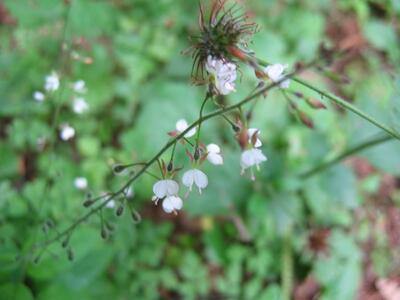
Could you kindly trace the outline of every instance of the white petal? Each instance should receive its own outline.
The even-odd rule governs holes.
[[[194,182],[194,170],[187,170],[183,175],[182,179],[182,183],[189,188],[190,191]]]
[[[167,213],[170,213],[174,211],[174,204],[172,200],[171,202],[171,197],[168,197],[164,199],[162,203],[163,210]]]
[[[187,129],[188,125],[187,121],[185,119],[181,119],[176,122],[176,130],[180,132],[182,132]]]
[[[196,131],[196,128],[193,128],[189,130],[185,135],[186,138],[193,137],[191,136],[195,135]]]
[[[153,192],[156,196],[158,198],[164,198],[164,197],[177,194],[179,190],[179,186],[177,182],[173,180],[167,179],[165,180],[161,180],[157,182],[153,185]]]
[[[215,144],[211,143],[212,144],[207,145],[207,152],[210,153],[220,153],[220,151],[221,151],[219,146]]]
[[[78,93],[84,93],[86,91],[85,86],[85,81],[81,80],[77,80],[79,81],[74,82],[73,87],[74,91]]]
[[[84,98],[80,97],[76,98],[75,97],[73,104],[73,111],[78,114],[84,113],[85,111],[89,109],[89,106]]]
[[[288,88],[290,84],[290,80],[288,79],[286,80],[284,80],[284,81],[280,83],[280,87],[284,89]]]
[[[65,141],[66,141],[74,137],[75,135],[75,129],[67,124],[65,124],[61,126],[60,138]]]
[[[37,102],[41,102],[45,100],[45,96],[42,92],[38,91],[35,91],[33,95],[34,100],[39,101]]]
[[[183,206],[183,202],[181,198],[177,196],[171,196],[169,197],[172,204],[175,210],[180,210]]]
[[[84,177],[77,177],[76,179],[75,177],[74,183],[75,187],[80,190],[86,189],[88,185],[88,182],[86,178]]]
[[[241,165],[243,169],[246,169],[255,165],[259,165],[262,162],[267,160],[266,156],[264,155],[260,149],[252,148],[254,149],[245,150],[241,155]]]
[[[211,163],[215,165],[222,165],[223,163],[223,158],[220,154],[216,153],[208,153],[207,158],[207,160]]]
[[[208,184],[208,179],[207,175],[203,172],[197,169],[193,169],[194,175],[194,181],[196,185],[199,189],[204,189]]]

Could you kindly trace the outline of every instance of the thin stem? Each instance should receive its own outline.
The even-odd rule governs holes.
[[[303,80],[296,77],[292,77],[291,79],[296,82],[318,93],[322,96],[327,98],[334,102],[340,106],[354,113],[383,130],[396,139],[400,140],[400,134],[395,131],[384,124],[380,122],[368,114],[359,109],[355,106],[348,102],[330,93],[324,91],[318,88]],[[267,65],[268,63],[262,60],[257,58],[257,60],[260,64]]]
[[[379,136],[362,143],[351,148],[346,150],[335,157],[329,160],[318,165],[307,171],[300,174],[301,179],[306,179],[311,177],[316,174],[321,172],[327,169],[338,162],[356,153],[366,149],[385,142],[389,141],[393,139],[393,137],[388,135],[379,135]]]
[[[199,120],[202,120],[203,115],[203,111],[206,103],[209,98],[210,98],[210,94],[207,92],[206,96],[203,101],[201,106],[199,116]],[[201,129],[202,121],[200,121],[198,127],[198,129],[196,137],[196,143],[195,151],[197,151],[199,143],[200,133]]]

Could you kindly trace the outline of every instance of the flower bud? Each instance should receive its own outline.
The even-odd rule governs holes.
[[[298,115],[302,123],[311,129],[315,128],[314,127],[314,124],[310,117],[307,116],[304,112],[300,111],[298,111]]]
[[[124,210],[124,207],[125,206],[121,205],[117,208],[116,213],[117,216],[121,216],[122,215]]]
[[[326,109],[326,108],[325,104],[318,100],[313,98],[307,98],[306,101],[309,106],[315,109]]]
[[[115,229],[114,225],[110,223],[108,223],[107,221],[105,225],[107,230],[110,231],[114,231]]]
[[[74,254],[71,248],[70,247],[67,251],[67,256],[69,261],[73,261],[74,259]]]
[[[167,170],[169,172],[171,172],[173,169],[173,161],[172,160],[168,163]]]
[[[89,207],[95,202],[93,200],[89,199],[85,201],[84,200],[83,206],[85,207]]]
[[[69,237],[68,237],[62,242],[61,246],[62,244],[62,248],[66,248],[68,246],[69,242]]]
[[[121,175],[121,174],[126,168],[127,167],[121,164],[117,164],[113,166],[112,169],[115,175]]]
[[[104,240],[107,239],[108,235],[107,230],[103,227],[101,230],[101,236]]]

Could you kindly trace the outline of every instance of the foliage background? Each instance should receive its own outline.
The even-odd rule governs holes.
[[[30,249],[33,244],[66,227],[88,210],[81,206],[86,194],[74,188],[74,178],[81,176],[88,178],[90,191],[96,194],[117,189],[127,178],[112,175],[111,166],[116,162],[142,161],[151,158],[165,143],[176,121],[183,117],[190,121],[196,120],[204,89],[190,85],[191,58],[180,53],[189,46],[188,36],[197,31],[197,1],[177,0],[98,0],[4,0],[0,4],[0,299],[197,299],[201,298],[254,299],[282,299],[282,277],[289,275],[287,266],[293,261],[293,299],[387,299],[377,285],[378,279],[387,278],[394,284],[399,283],[400,207],[400,143],[392,141],[365,151],[310,178],[302,178],[299,174],[346,149],[375,135],[378,131],[361,119],[325,101],[329,109],[317,112],[304,107],[314,120],[316,129],[310,131],[291,117],[280,94],[272,92],[266,101],[259,101],[252,123],[261,129],[264,151],[269,158],[254,183],[239,175],[239,148],[235,143],[230,127],[221,119],[212,120],[205,125],[201,136],[206,143],[216,142],[222,145],[225,162],[223,167],[204,167],[210,179],[210,185],[200,198],[193,193],[178,216],[168,216],[150,202],[153,178],[145,176],[134,184],[135,195],[132,202],[144,220],[135,226],[126,212],[119,219],[111,209],[103,213],[117,228],[105,242],[100,236],[100,220],[95,216],[74,232],[70,242],[75,258],[69,263],[65,250],[56,242],[35,265]],[[400,86],[399,1],[347,1],[343,0],[263,1],[253,0],[242,4],[261,27],[250,46],[259,57],[274,62],[294,63],[314,59],[322,41],[351,51],[331,67],[334,72],[351,80],[346,84],[327,79],[318,72],[307,72],[303,77],[317,85],[329,89],[395,128],[399,129]],[[64,88],[42,103],[33,101],[31,93],[43,87],[44,77],[53,70],[60,71]],[[85,79],[90,110],[84,116],[71,113],[72,94],[68,84],[79,79]],[[253,74],[243,66],[238,91],[228,100],[234,102],[246,95],[256,83]],[[58,126],[65,121],[77,129],[76,137],[69,143],[58,139]],[[41,229],[49,218],[57,226],[46,233]],[[45,136],[49,142],[43,150],[38,147],[37,140]],[[71,50],[93,61],[72,59]],[[180,165],[188,165],[181,148],[178,152]],[[319,98],[300,86],[292,85],[300,91]],[[65,50],[60,52],[60,42],[65,41]]]

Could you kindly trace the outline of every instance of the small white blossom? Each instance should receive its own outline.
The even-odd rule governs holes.
[[[35,99],[38,102],[43,102],[45,100],[45,96],[44,93],[43,93],[39,91],[35,91],[33,94],[34,101]]]
[[[130,187],[127,187],[124,191],[125,196],[128,198],[133,198],[135,193],[134,194],[134,190],[132,186],[128,186]]]
[[[111,200],[107,202],[105,206],[106,208],[110,208],[111,209],[115,208],[116,204],[114,200]]]
[[[69,125],[67,124],[63,124],[62,126],[61,124],[60,138],[65,141],[66,141],[74,137],[75,135],[75,129]]]
[[[59,87],[60,83],[58,75],[54,72],[47,76],[46,75],[45,81],[45,85],[44,87],[46,91],[51,92],[56,91]]]
[[[249,128],[247,132],[248,134],[248,138],[249,138],[248,142],[251,143],[252,138],[255,133],[256,135],[256,141],[254,145],[254,147],[258,148],[262,146],[262,143],[260,139],[259,138],[260,130],[256,128]]]
[[[77,93],[81,93],[81,94],[86,92],[86,90],[85,81],[81,80],[79,80],[73,83],[73,90]]]
[[[173,196],[177,195],[179,191],[179,186],[177,182],[173,180],[169,179],[164,179],[156,182],[153,186],[153,192],[156,198],[153,198],[153,200],[160,199],[165,198],[163,197]]]
[[[87,188],[88,184],[88,182],[86,178],[84,177],[78,177],[76,178],[75,178],[74,182],[74,186],[79,190],[83,190]]]
[[[182,133],[184,131],[188,128],[188,124],[186,120],[185,119],[181,119],[176,122],[176,130],[178,133]],[[192,128],[183,136],[187,138],[188,138],[193,136],[196,132],[196,128]]]
[[[251,179],[253,180],[255,179],[252,168],[254,166],[256,166],[258,170],[260,164],[268,159],[267,158],[264,154],[263,154],[261,150],[256,148],[254,148],[243,151],[241,155],[241,159],[240,163],[242,168],[241,173],[243,175],[245,170],[249,168],[251,168]]]
[[[78,114],[82,114],[83,113],[89,109],[89,106],[85,99],[81,97],[78,97],[74,99],[73,104],[73,111]]]
[[[163,210],[167,213],[175,212],[179,210],[183,207],[183,202],[181,198],[177,196],[169,196],[165,198],[162,203]]]
[[[219,146],[215,144],[210,144],[208,145],[207,146],[207,160],[211,163],[215,165],[222,165],[223,163],[223,158],[221,154],[220,153],[221,151]]]
[[[235,91],[235,85],[234,81],[236,80],[237,76],[236,65],[230,62],[220,59],[215,58],[210,55],[207,57],[207,61],[205,67],[207,71],[210,75],[213,83],[218,93],[222,95],[227,95]]]
[[[208,183],[208,179],[206,174],[198,169],[192,169],[185,172],[182,178],[182,183],[189,188],[189,191],[193,190],[192,189],[193,184],[194,184],[198,187],[199,191],[200,195],[201,194],[201,190],[207,187]]]
[[[285,75],[283,75],[284,70],[289,66],[287,64],[283,65],[284,64],[275,64],[271,65],[268,65],[264,70],[264,71],[271,80],[271,81],[275,82],[279,82],[281,80],[285,77]],[[287,79],[280,83],[279,86],[284,89],[289,87],[290,81],[291,80]]]

